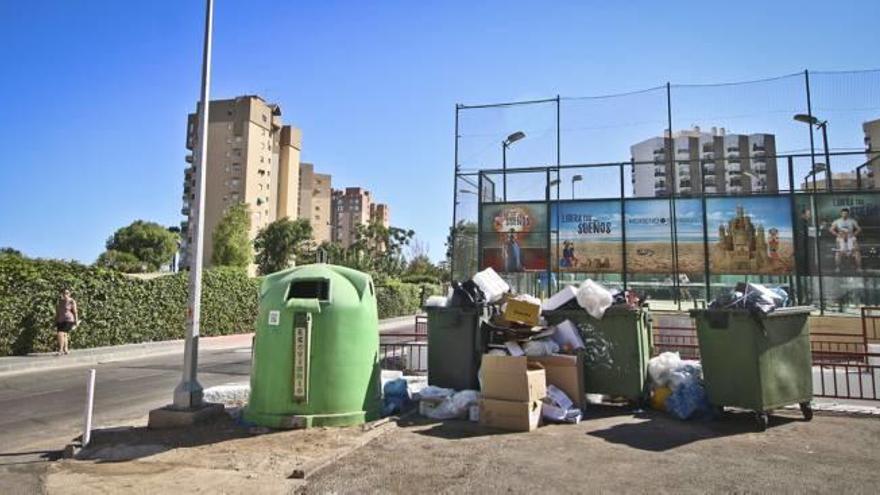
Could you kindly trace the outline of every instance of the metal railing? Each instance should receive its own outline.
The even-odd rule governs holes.
[[[386,333],[380,334],[379,354],[380,360],[380,368],[388,370],[397,370],[412,374],[427,373],[428,346],[427,337],[427,318],[423,315],[417,315],[414,320],[413,331],[406,333]]]

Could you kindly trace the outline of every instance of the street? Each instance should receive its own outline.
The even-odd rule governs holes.
[[[43,452],[59,450],[81,433],[87,370],[96,368],[95,413],[94,423],[96,428],[144,423],[149,410],[170,403],[174,387],[180,381],[182,358],[178,352],[159,356],[15,375],[0,379],[0,465],[32,461],[40,458]],[[250,344],[237,347],[219,349],[201,348],[199,364],[199,380],[204,388],[230,383],[243,383],[248,381],[250,368]],[[405,318],[380,322],[381,334],[398,334],[412,332],[413,324],[411,319]],[[25,451],[33,454],[18,455]]]

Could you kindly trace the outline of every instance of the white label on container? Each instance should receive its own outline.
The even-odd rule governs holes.
[[[280,311],[278,310],[270,310],[268,316],[268,325],[277,326],[280,324]]]

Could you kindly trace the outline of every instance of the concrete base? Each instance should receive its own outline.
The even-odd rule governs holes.
[[[318,427],[330,427],[351,426],[365,423],[368,419],[365,411],[358,411],[350,413],[325,414],[317,415],[275,414],[257,412],[247,408],[244,412],[244,419],[249,422],[275,429],[294,429]]]
[[[201,407],[194,409],[182,410],[173,408],[173,406],[166,406],[162,408],[151,410],[149,416],[148,427],[154,429],[164,429],[185,427],[203,423],[215,418],[223,414],[225,409],[223,404],[215,403],[204,403]]]

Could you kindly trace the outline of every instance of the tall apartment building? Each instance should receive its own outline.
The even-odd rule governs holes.
[[[864,139],[866,150],[866,162],[873,160],[868,168],[873,174],[873,180],[866,179],[866,172],[859,171],[862,175],[861,183],[864,188],[880,188],[880,150],[880,123],[880,119],[877,119],[863,123]]]
[[[632,177],[633,190],[636,197],[667,196],[673,192],[683,195],[700,195],[705,182],[705,193],[729,193],[778,192],[778,182],[775,139],[774,134],[726,134],[724,129],[713,128],[711,133],[702,132],[698,126],[691,130],[680,131],[672,135],[651,138],[631,146],[631,156],[635,162],[651,162],[652,164],[633,164]],[[703,168],[703,179],[701,182],[700,168],[702,162]]]
[[[299,178],[298,218],[309,220],[313,231],[313,240],[318,243],[332,241],[332,230],[331,225],[333,220],[331,208],[331,176],[327,174],[321,174],[315,173],[313,163],[300,163]]]
[[[251,212],[250,238],[254,239],[259,230],[278,218],[297,216],[299,164],[301,144],[301,130],[282,124],[280,107],[254,95],[246,95],[231,99],[210,101],[206,167],[204,244],[204,263],[209,266],[213,249],[213,231],[229,206],[242,202],[248,204]],[[180,225],[184,234],[181,248],[181,266],[189,267],[192,235],[189,228],[194,214],[195,164],[185,168],[182,214],[189,218]],[[199,153],[198,116],[202,107],[197,106],[197,113],[189,114],[187,122],[186,149]],[[198,163],[189,153],[185,158],[189,164]]]
[[[387,204],[379,203],[374,203],[370,192],[360,187],[349,187],[344,190],[334,190],[332,198],[333,224],[333,241],[340,243],[343,247],[348,247],[356,241],[357,227],[372,222],[377,222],[386,227],[390,227],[390,210]]]

